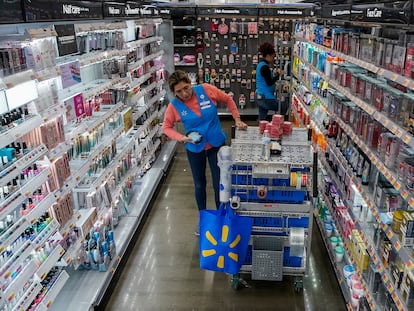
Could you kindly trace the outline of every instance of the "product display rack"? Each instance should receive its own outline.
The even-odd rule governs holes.
[[[94,210],[80,210],[70,219],[61,224],[53,219],[32,242],[24,242],[13,254],[10,260],[14,264],[3,263],[1,269],[4,276],[14,273],[13,269],[24,262],[26,266],[14,281],[2,290],[2,308],[9,310],[27,309],[42,291],[41,302],[37,303],[36,310],[54,308],[53,303],[57,301],[57,310],[67,309],[67,295],[69,275],[74,275],[80,298],[70,294],[75,304],[72,310],[88,309],[99,304],[112,277],[143,216],[156,189],[170,162],[176,146],[174,142],[162,142],[159,121],[163,116],[166,106],[164,100],[164,67],[161,61],[164,51],[156,49],[163,37],[152,34],[156,20],[139,19],[134,22],[108,22],[81,24],[75,23],[74,36],[99,36],[114,33],[128,37],[127,28],[132,26],[146,37],[135,39],[116,49],[103,51],[90,51],[82,55],[65,56],[56,58],[57,62],[53,67],[40,70],[29,70],[2,78],[2,84],[7,90],[33,78],[50,84],[52,79],[60,79],[66,64],[72,65],[82,81],[52,94],[42,93],[28,105],[30,113],[25,117],[24,122],[3,133],[0,140],[3,147],[15,141],[26,137],[40,126],[61,116],[67,118],[68,100],[81,95],[84,103],[90,103],[100,97],[111,104],[102,103],[100,112],[95,111],[85,120],[65,126],[66,137],[49,150],[43,143],[3,169],[4,177],[0,182],[5,185],[21,175],[18,171],[24,170],[36,163],[42,164],[42,170],[2,203],[6,208],[1,210],[2,219],[9,216],[27,196],[44,184],[50,183],[55,173],[46,166],[73,153],[74,141],[99,129],[117,124],[109,135],[98,139],[79,160],[70,160],[71,173],[57,189],[45,194],[43,199],[32,209],[8,228],[4,235],[0,235],[2,253],[29,227],[54,205],[60,204],[73,194],[75,210],[79,204],[78,194],[97,190],[119,172],[119,164],[129,152],[138,155],[136,167],[117,175],[117,183],[109,194],[113,200],[109,207],[113,214],[115,245],[116,251],[103,272],[93,271],[72,271],[74,267],[80,267],[78,257],[83,246],[80,237],[69,246],[62,242],[73,238],[77,229],[85,230],[84,224],[94,218]],[[86,177],[90,178],[91,165],[111,148],[118,145],[117,150],[112,149],[112,160],[96,175],[88,191],[80,187]],[[52,24],[40,30],[28,29],[31,38],[55,40],[57,35]],[[48,247],[52,238],[55,242],[40,266],[33,260],[26,262],[33,257],[32,252]],[[45,293],[43,282],[52,270],[61,272],[53,277],[54,282]],[[111,62],[119,64],[120,75],[100,69]],[[99,206],[95,219],[103,222],[108,210]],[[139,91],[138,96],[131,97],[125,93],[127,88]],[[127,63],[127,58],[136,53],[137,60]],[[128,217],[122,217],[131,201]],[[41,104],[46,97],[54,104]],[[92,46],[93,41],[87,41],[86,50]],[[119,201],[126,209],[120,213]],[[63,306],[59,306],[60,297],[64,300]],[[64,270],[58,266],[70,266]],[[29,280],[28,286],[22,286]],[[80,301],[86,305],[79,306]],[[6,299],[8,306],[3,305]]]
[[[373,298],[378,294],[373,293],[365,281],[366,290],[365,294],[371,310],[380,310],[391,305],[398,310],[409,310],[410,305],[406,304],[407,294],[403,294],[400,284],[396,282],[394,271],[387,268],[388,262],[383,262],[384,250],[379,248],[380,240],[385,238],[392,247],[392,252],[402,263],[405,267],[403,281],[412,273],[413,265],[413,254],[412,247],[405,245],[401,239],[384,217],[384,206],[378,206],[376,198],[372,193],[372,184],[368,186],[363,185],[350,165],[348,160],[335,145],[334,141],[328,138],[328,143],[324,146],[331,162],[338,166],[338,172],[334,173],[328,169],[330,178],[335,180],[336,186],[347,207],[350,217],[360,234],[365,247],[365,252],[369,255],[370,261],[375,268],[392,303],[383,299],[380,303]],[[328,136],[328,121],[334,121],[341,130],[365,156],[371,163],[372,171],[379,172],[375,174],[371,172],[371,176],[379,174],[391,184],[400,197],[400,203],[403,199],[408,209],[412,209],[412,199],[409,191],[402,183],[399,175],[389,168],[384,161],[355,131],[355,126],[343,119],[343,115],[339,114],[329,98],[323,97],[320,89],[311,82],[314,73],[324,81],[329,81],[329,87],[333,87],[366,113],[392,133],[408,146],[412,147],[412,135],[405,127],[391,119],[383,112],[378,110],[371,104],[353,94],[350,89],[346,88],[317,68],[306,59],[303,54],[295,54],[298,59],[294,61],[299,67],[304,66],[309,68],[305,71],[301,70],[295,72],[295,77],[299,82],[296,88],[304,88],[299,94],[298,89],[294,91],[300,111],[296,113],[301,120],[305,119],[307,124],[318,127],[319,131]],[[328,53],[332,58],[338,57],[367,70],[371,73],[407,88],[408,92],[412,91],[413,82],[410,78],[354,57],[348,55],[309,40],[307,32],[298,32],[295,38],[304,49],[306,44],[312,46],[314,51],[322,51],[316,53]],[[352,183],[360,193],[364,203],[372,220],[368,222],[359,218],[354,212],[353,203],[345,199],[349,197],[348,189]],[[323,114],[321,118],[321,110],[316,111],[312,110],[315,102],[322,106]],[[324,166],[329,168],[333,164],[324,162]],[[343,239],[350,239],[349,235],[342,235]],[[302,112],[308,116],[307,118],[300,117]],[[336,179],[339,173],[341,180]],[[337,213],[332,208],[330,212]],[[327,122],[321,125],[322,120]],[[306,94],[310,94],[311,100]],[[302,99],[306,96],[306,102]],[[322,232],[325,228],[320,228]]]
[[[255,87],[255,69],[260,58],[258,50],[261,43],[268,41],[274,44],[276,51],[275,63],[274,68],[284,70],[286,80],[289,78],[293,41],[292,33],[294,21],[310,14],[312,5],[305,4],[292,6],[272,5],[238,4],[234,6],[222,5],[184,5],[180,4],[175,7],[171,7],[171,17],[173,24],[173,40],[175,69],[186,70],[194,83],[211,83],[228,93],[233,97],[242,115],[257,115],[257,106],[254,95]],[[284,102],[290,99],[289,81],[281,80],[277,83],[278,99]],[[219,114],[224,115],[230,114],[226,107],[219,106]]]

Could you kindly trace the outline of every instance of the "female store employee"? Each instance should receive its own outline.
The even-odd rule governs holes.
[[[281,72],[277,72],[273,73],[273,64],[276,53],[273,45],[268,42],[264,42],[259,48],[259,52],[261,53],[262,57],[256,68],[256,100],[258,105],[259,113],[259,120],[267,120],[268,110],[277,111],[279,103],[275,95],[275,82],[279,79]],[[281,107],[280,114],[285,115],[287,107]]]
[[[220,206],[219,195],[220,171],[217,162],[217,154],[220,148],[225,142],[226,136],[221,127],[217,110],[217,104],[222,103],[226,105],[234,118],[236,127],[240,129],[246,129],[248,125],[241,121],[236,104],[230,96],[213,85],[207,84],[192,86],[191,81],[188,76],[184,71],[179,70],[171,74],[168,80],[168,84],[171,91],[175,96],[169,104],[166,110],[163,123],[163,132],[169,137],[180,142],[185,143],[187,155],[191,170],[195,188],[195,199],[199,210],[206,209],[206,162],[208,161],[210,168],[215,198],[216,207]],[[173,126],[178,122],[182,122],[185,130],[185,134],[178,132]]]

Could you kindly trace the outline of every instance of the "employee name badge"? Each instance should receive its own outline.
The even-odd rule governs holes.
[[[200,98],[199,105],[200,103],[200,109],[206,109],[211,107],[211,102],[208,100],[206,100],[204,95],[202,93],[199,98]]]

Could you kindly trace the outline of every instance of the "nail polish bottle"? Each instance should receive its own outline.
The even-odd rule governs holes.
[[[42,201],[44,199],[44,195],[42,193],[42,189],[38,189],[37,192],[37,198],[38,202]]]
[[[33,171],[31,166],[30,165],[27,169],[27,173],[28,179],[31,179],[33,176]]]
[[[36,175],[40,172],[39,171],[37,167],[37,166],[36,162],[34,165],[33,163],[33,174]]]
[[[5,197],[6,199],[9,195],[9,186],[11,185],[10,181],[6,186],[3,186],[4,199]]]
[[[29,211],[28,210],[25,202],[24,201],[21,205],[20,213],[22,216],[27,215]]]
[[[29,151],[27,145],[26,141],[25,143],[24,141],[22,144],[22,150],[23,154],[27,154]]]
[[[17,191],[19,187],[18,184],[17,180],[19,179],[17,178],[16,178],[12,180],[12,188],[11,192]]]
[[[14,221],[13,220],[13,216],[9,214],[9,215],[6,216],[6,224],[7,228],[9,228],[13,225]]]
[[[30,209],[33,209],[35,206],[34,202],[33,204],[33,200],[30,196],[28,199],[28,205]]]

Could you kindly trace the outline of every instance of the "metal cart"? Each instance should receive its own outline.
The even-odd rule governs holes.
[[[304,129],[293,129],[292,134],[284,136],[280,142],[281,148],[281,153],[277,155],[272,154],[267,161],[263,153],[263,146],[258,127],[249,127],[246,131],[236,130],[231,143],[232,158],[231,187],[231,205],[237,214],[245,216],[253,217],[253,229],[248,251],[240,273],[251,273],[251,280],[260,280],[281,281],[284,275],[295,276],[294,286],[296,291],[301,291],[303,284],[302,279],[307,273],[311,244],[312,226],[313,220],[311,191],[313,168],[315,157],[311,150],[308,131]],[[232,275],[232,287],[237,290],[244,282],[239,275]]]

